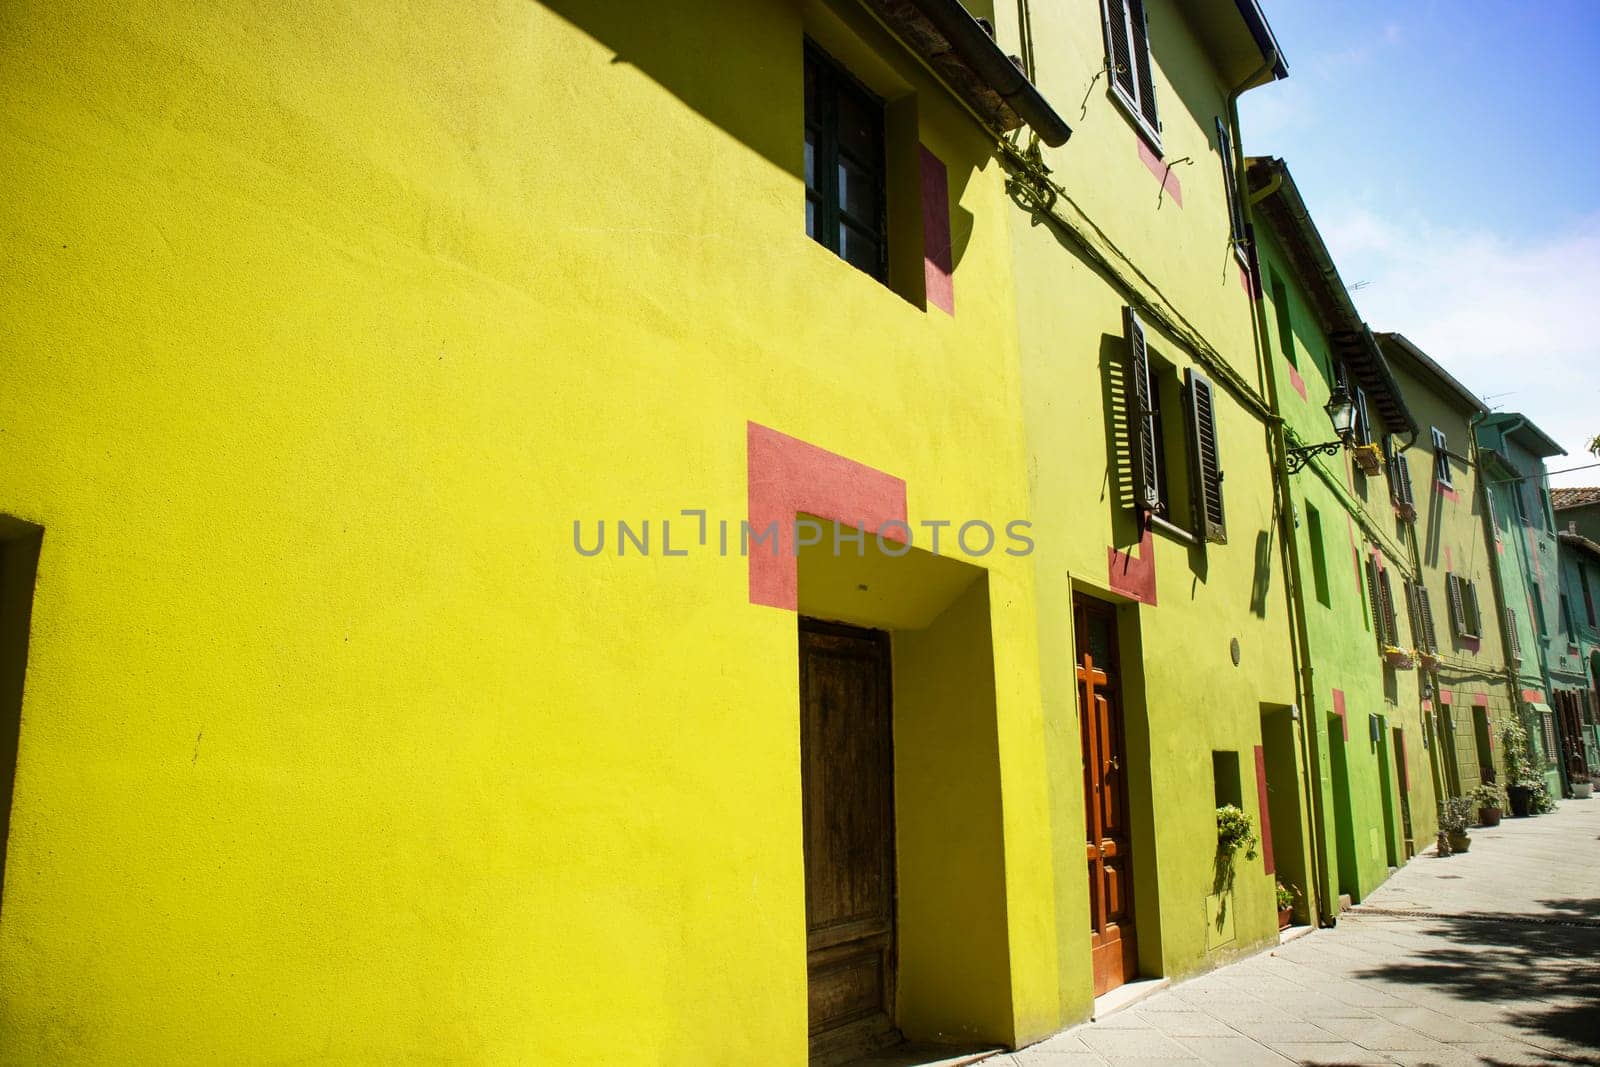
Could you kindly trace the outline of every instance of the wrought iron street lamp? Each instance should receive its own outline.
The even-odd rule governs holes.
[[[1290,474],[1296,473],[1306,465],[1312,456],[1319,455],[1336,456],[1342,448],[1348,449],[1353,445],[1356,414],[1356,407],[1347,389],[1342,384],[1336,386],[1324,408],[1334,429],[1337,439],[1332,442],[1287,449],[1287,469]]]

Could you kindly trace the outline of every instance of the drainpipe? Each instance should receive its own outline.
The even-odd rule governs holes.
[[[1302,780],[1302,806],[1310,831],[1309,907],[1319,925],[1332,925],[1336,918],[1323,884],[1327,873],[1327,846],[1321,790],[1320,764],[1315,725],[1318,718],[1308,631],[1303,602],[1303,582],[1293,524],[1294,501],[1287,473],[1287,446],[1281,420],[1267,420],[1266,429],[1277,507],[1281,560],[1285,573],[1285,596],[1291,627],[1290,649],[1300,710],[1299,739]],[[1237,190],[1248,190],[1237,106],[1241,94],[1274,69],[1280,59],[1275,48],[1262,67],[1229,92],[1225,103],[1235,157],[1225,162],[1235,170]],[[1272,356],[1266,340],[1265,304],[1258,295],[1259,277],[1252,280],[1252,332],[1258,360],[1258,374],[1273,412],[1280,410]],[[1274,184],[1246,202],[1251,206],[1281,185],[1281,176],[1274,176]]]

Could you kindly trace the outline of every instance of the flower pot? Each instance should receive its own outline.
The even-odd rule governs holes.
[[[1530,816],[1533,796],[1533,791],[1531,787],[1513,784],[1507,787],[1507,791],[1512,817],[1523,818]]]
[[[1480,825],[1484,827],[1493,827],[1499,825],[1502,817],[1502,811],[1499,807],[1478,808],[1478,817]]]
[[[1574,799],[1587,799],[1592,796],[1593,788],[1593,783],[1589,780],[1582,780],[1574,779],[1572,783],[1572,790]]]
[[[1449,841],[1450,847],[1453,853],[1465,853],[1469,850],[1471,837],[1465,832],[1451,832],[1447,835]]]
[[[1291,924],[1293,908],[1292,906],[1278,909],[1278,928],[1281,930],[1285,929]]]

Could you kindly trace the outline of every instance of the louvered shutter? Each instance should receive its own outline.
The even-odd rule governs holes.
[[[1431,609],[1431,601],[1429,592],[1425,586],[1417,585],[1417,602],[1423,630],[1419,641],[1425,641],[1425,649],[1430,653],[1438,651],[1438,645],[1434,620]]]
[[[1231,241],[1236,245],[1242,245],[1245,238],[1245,225],[1242,206],[1238,192],[1233,150],[1230,131],[1220,116],[1216,121],[1217,144],[1224,171],[1224,188],[1229,216]]]
[[[1367,584],[1374,634],[1380,650],[1387,643],[1385,628],[1385,615],[1375,559],[1369,556],[1365,564],[1365,575]]]
[[[1397,647],[1400,643],[1396,613],[1389,572],[1384,568],[1378,572],[1380,587],[1384,632],[1383,639],[1386,646]]]
[[[1520,637],[1517,626],[1517,617],[1515,611],[1509,607],[1503,610],[1503,624],[1507,632],[1511,658],[1519,663],[1522,659],[1522,652],[1520,644]]]
[[[1358,385],[1355,391],[1356,419],[1356,429],[1357,443],[1368,443],[1372,440],[1371,427],[1366,394]]]
[[[1390,467],[1391,495],[1395,503],[1402,505],[1414,505],[1414,497],[1407,456],[1397,452],[1392,458]]]
[[[1425,645],[1417,594],[1417,587],[1408,579],[1403,579],[1403,593],[1405,598],[1412,645],[1419,650],[1425,649]]]
[[[1136,491],[1135,498],[1138,506],[1154,511],[1160,509],[1161,501],[1155,434],[1153,424],[1152,385],[1144,330],[1135,310],[1128,306],[1125,310],[1125,330],[1128,342],[1129,364],[1128,371],[1131,379],[1129,427]]]
[[[1447,588],[1449,597],[1452,623],[1455,634],[1459,636],[1467,636],[1463,600],[1462,581],[1453,573],[1447,573]]]
[[[1226,535],[1219,450],[1215,417],[1215,393],[1211,382],[1190,368],[1187,372],[1191,441],[1191,464],[1195,522],[1202,539],[1208,542],[1226,543]]]
[[[1152,131],[1159,132],[1160,126],[1156,110],[1151,58],[1145,6],[1143,0],[1127,0],[1129,21],[1133,36],[1133,55],[1137,66],[1139,111]]]
[[[1480,609],[1475,582],[1471,581],[1463,581],[1459,583],[1465,587],[1465,595],[1470,616],[1471,631],[1467,631],[1467,636],[1476,637],[1480,636],[1482,630]]]
[[[1106,43],[1107,60],[1111,70],[1111,76],[1131,101],[1137,99],[1137,83],[1132,55],[1127,0],[1102,0],[1102,12]]]

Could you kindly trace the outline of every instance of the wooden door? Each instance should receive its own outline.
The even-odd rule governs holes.
[[[1136,972],[1136,943],[1134,927],[1131,833],[1127,809],[1126,756],[1117,659],[1114,608],[1081,596],[1074,601],[1078,683],[1085,798],[1090,917],[1095,996],[1127,982]]]
[[[894,1043],[895,945],[895,879],[892,724],[888,639],[887,634],[802,619],[800,625],[801,736],[810,1039],[813,1059],[826,1059]]]

